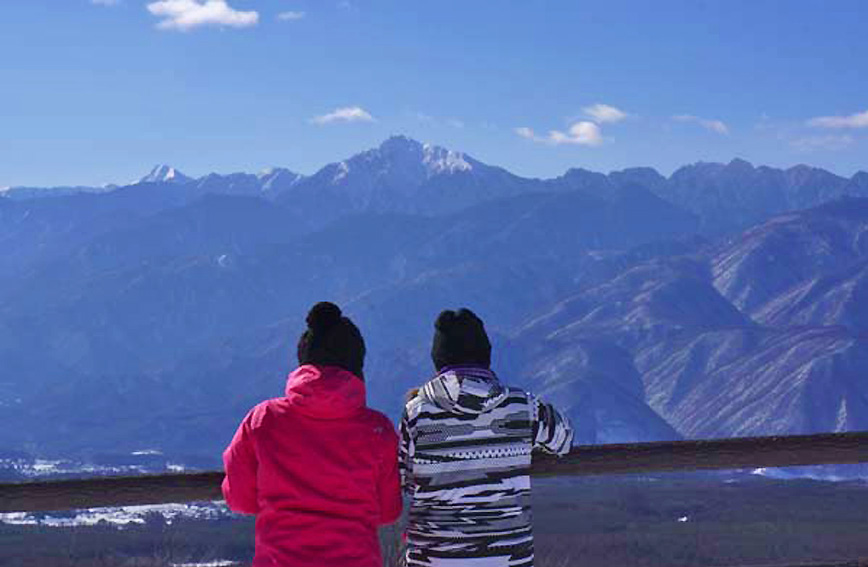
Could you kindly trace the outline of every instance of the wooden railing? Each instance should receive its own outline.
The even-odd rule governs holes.
[[[542,455],[533,457],[532,475],[537,476],[620,474],[814,465],[868,463],[868,432],[772,437],[763,437],[610,445],[577,446],[566,456],[558,459]],[[220,500],[223,472],[166,474],[0,484],[0,512],[31,512],[117,506]]]

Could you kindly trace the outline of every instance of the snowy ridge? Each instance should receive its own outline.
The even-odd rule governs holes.
[[[346,161],[342,161],[336,165],[336,171],[332,179],[332,183],[338,183],[346,178],[349,172],[349,167]]]
[[[267,168],[261,172],[257,177],[261,183],[261,192],[266,193],[274,192],[279,189],[284,189],[292,186],[299,182],[304,177],[300,174],[296,173],[284,168]]]
[[[424,155],[423,162],[428,168],[429,175],[433,175],[447,173],[453,173],[461,171],[469,171],[473,169],[471,164],[465,159],[465,154],[446,149],[428,144],[423,144],[423,151]]]

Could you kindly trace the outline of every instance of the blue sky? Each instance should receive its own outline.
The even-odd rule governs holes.
[[[526,176],[551,177],[575,166],[603,171],[650,164],[668,174],[677,166],[698,161],[728,161],[735,157],[780,167],[806,162],[847,175],[868,167],[868,2],[860,0],[640,1],[489,2],[480,0],[424,2],[348,0],[10,0],[2,4],[0,40],[0,185],[96,184],[132,181],[156,163],[168,163],[191,175],[282,166],[304,173],[377,144],[391,134],[402,134],[459,150]]]

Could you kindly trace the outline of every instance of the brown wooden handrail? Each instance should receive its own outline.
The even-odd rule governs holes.
[[[533,476],[563,476],[640,473],[836,464],[868,463],[868,432],[743,438],[607,445],[576,446],[567,456],[558,459],[543,455],[534,456],[532,471]],[[0,512],[30,512],[102,507],[216,500],[222,499],[220,486],[223,472],[202,472],[30,482],[0,484]]]
[[[741,567],[868,567],[868,558],[856,558],[858,559],[842,560],[816,561],[802,562],[793,562],[769,564],[753,564],[738,566]]]

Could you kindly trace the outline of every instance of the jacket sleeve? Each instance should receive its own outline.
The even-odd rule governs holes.
[[[251,410],[239,426],[230,444],[224,452],[223,456],[225,475],[222,485],[222,491],[226,502],[230,509],[236,512],[251,514],[256,514],[259,510],[257,495],[257,471],[258,465],[252,438],[252,419],[254,410]]]
[[[382,444],[384,452],[381,461],[380,476],[377,487],[380,503],[380,524],[388,524],[395,522],[401,515],[403,504],[401,493],[398,460],[398,438],[393,425],[388,419],[384,419],[385,423],[385,440]]]
[[[413,462],[415,447],[413,433],[406,406],[399,424],[399,451],[398,455],[401,485],[404,493],[411,497],[415,492],[415,482],[413,472]]]
[[[567,417],[562,414],[550,404],[545,403],[534,396],[528,395],[532,417],[533,437],[533,449],[540,449],[544,452],[561,456],[567,454],[571,449],[573,437],[573,428]]]

